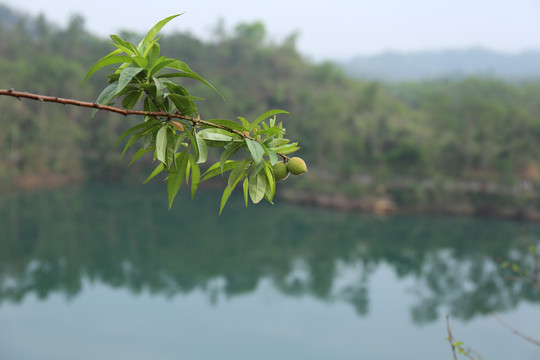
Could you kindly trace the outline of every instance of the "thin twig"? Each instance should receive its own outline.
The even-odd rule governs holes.
[[[533,279],[535,284],[538,291],[540,291],[540,284],[539,269],[538,258],[536,254],[536,253],[531,251],[531,254],[533,258]],[[529,249],[537,249],[534,245],[532,240],[526,231],[522,228],[523,229],[520,229],[526,240],[529,247]]]
[[[452,352],[454,359],[454,360],[458,360],[454,343],[454,338],[453,340],[452,332],[450,326],[449,320],[449,316],[447,313],[446,318],[447,328],[448,336],[448,340],[451,346]]]
[[[449,316],[447,313],[446,318],[447,326],[448,338],[447,338],[451,346],[454,359],[454,360],[458,360],[456,352],[456,348],[458,349],[461,354],[465,356],[471,360],[478,360],[482,359],[481,355],[478,354],[473,350],[469,348],[464,348],[461,346],[462,342],[456,342],[453,337],[449,322]]]
[[[13,89],[0,89],[0,95],[11,96],[20,100],[23,98],[40,101],[57,103],[97,109],[121,114],[125,116],[130,115],[138,115],[149,116],[159,118],[176,118],[190,121],[194,126],[203,125],[224,130],[238,135],[245,138],[256,140],[240,131],[207,121],[198,118],[194,118],[189,116],[176,113],[169,113],[160,111],[156,112],[148,111],[122,109],[111,106],[65,98],[61,98],[52,96],[47,96],[25,92],[20,92]],[[286,162],[289,158],[284,153],[277,152]]]
[[[504,321],[499,317],[495,315],[493,315],[493,317],[506,327],[511,330],[514,334],[535,345],[540,346],[540,341],[539,341],[524,334],[514,328]]]

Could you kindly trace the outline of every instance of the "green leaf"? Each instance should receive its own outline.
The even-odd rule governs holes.
[[[249,194],[252,201],[255,204],[259,202],[263,199],[266,192],[266,177],[264,173],[260,171],[257,173],[252,173],[249,180]]]
[[[193,198],[198,187],[200,182],[200,170],[199,166],[195,161],[195,160],[191,154],[189,154],[189,158],[191,166],[191,188],[192,198]]]
[[[128,56],[110,56],[112,53],[101,59],[95,64],[91,67],[86,76],[84,80],[82,85],[84,85],[91,75],[100,69],[106,66],[118,63],[133,63],[133,59]],[[122,52],[119,48],[117,54]]]
[[[268,146],[271,147],[274,151],[276,147],[282,146],[290,143],[290,141],[289,139],[279,138],[275,138],[272,146]]]
[[[165,87],[161,79],[155,78],[157,77],[153,77],[154,83],[152,91],[153,89],[154,91],[154,96],[157,102],[162,102],[164,99],[165,94],[164,91],[164,87]]]
[[[117,83],[113,83],[113,84],[108,85],[100,94],[95,102],[101,105],[108,105],[113,98],[115,97],[116,91],[118,85]],[[95,113],[99,110],[95,108],[92,111],[92,117],[94,117]]]
[[[157,132],[157,130],[146,134],[144,140],[144,148],[147,149],[154,150],[155,148],[155,140]]]
[[[149,71],[151,69],[158,58],[160,53],[160,46],[157,42],[151,46],[151,47],[149,52],[145,56],[148,60],[148,67]]]
[[[187,144],[183,142],[186,137],[188,132],[186,131],[176,135],[176,149],[177,149],[182,145],[186,147],[187,147]]]
[[[517,264],[513,263],[511,267],[514,272],[518,272],[519,270],[519,266]]]
[[[235,167],[232,170],[229,176],[228,180],[228,184],[224,191],[222,198],[219,213],[220,215],[226,203],[232,192],[240,180],[245,176],[247,172],[247,168],[249,167],[250,161],[248,158],[237,163]]]
[[[190,96],[189,92],[182,86],[174,83],[167,79],[168,78],[160,77],[156,77],[161,80],[164,85],[168,88],[171,93],[184,96]]]
[[[164,164],[162,163],[160,163],[153,171],[143,183],[144,184],[146,183],[153,178],[158,174],[164,170]]]
[[[259,135],[265,135],[269,137],[272,136],[279,136],[283,135],[283,130],[279,128],[275,127],[270,127],[272,128],[266,128],[262,130],[260,130],[256,133]],[[264,126],[266,127],[266,125],[264,122],[263,125]]]
[[[136,153],[132,158],[128,165],[129,166],[138,159],[145,154],[153,150],[154,149],[149,148],[145,148],[144,145],[136,152]]]
[[[267,197],[268,201],[272,203],[275,194],[275,190],[276,182],[273,170],[270,164],[269,164],[265,161],[263,161],[264,165],[264,173],[266,176],[267,183],[265,196]]]
[[[122,102],[122,106],[127,109],[133,109],[133,108],[138,102],[142,96],[143,93],[140,91],[135,91],[128,93],[124,98]]]
[[[278,161],[278,157],[275,151],[272,150],[263,145],[265,152],[269,157],[270,160],[270,164],[273,165],[277,163]]]
[[[131,81],[134,77],[142,71],[144,70],[143,68],[139,67],[127,67],[120,72],[120,75],[116,92],[116,94],[120,93]]]
[[[148,127],[150,128],[144,128],[138,132],[132,135],[124,147],[120,157],[122,158],[127,150],[138,140],[145,135],[150,132],[153,131],[152,127]]]
[[[159,32],[168,22],[183,14],[177,14],[168,17],[158,22],[146,35],[143,40],[139,43],[138,48],[140,53],[143,53],[157,35]]]
[[[221,174],[232,169],[237,166],[237,164],[241,161],[236,161],[228,160],[223,167],[223,171],[221,171],[219,162],[214,164],[209,168],[207,169],[203,175],[203,177],[202,181],[206,180],[210,178]]]
[[[154,59],[158,57],[156,56],[159,56],[159,44],[156,42],[162,37],[157,37],[159,38],[155,38],[151,43],[147,45],[145,50],[143,54],[142,53],[142,57],[149,60],[149,56],[150,52],[153,52],[156,45],[157,45],[157,55],[152,55],[155,56]]]
[[[251,131],[262,121],[273,115],[281,113],[288,113],[287,111],[276,109],[272,110],[267,111],[261,115],[251,124],[250,125],[248,129]]]
[[[142,90],[140,88],[138,85],[136,86],[132,84],[127,86],[124,89],[119,92],[118,92],[116,96],[119,97],[127,95],[133,92],[137,92]]]
[[[133,62],[133,64],[137,67],[143,68],[146,69],[148,65],[148,60],[145,58],[141,56],[132,56]],[[125,64],[121,65],[125,67]]]
[[[133,65],[138,67],[142,67],[143,66],[139,66],[137,61],[134,59],[137,57],[131,56],[130,55],[131,62],[127,62],[123,63],[120,65],[118,67],[115,71],[114,74],[118,75],[118,79],[120,74],[122,70],[128,67],[133,64]]]
[[[141,84],[139,84],[139,87],[143,89],[151,98],[155,98],[156,96],[156,85],[153,83],[149,84],[145,83]],[[145,107],[145,111],[152,111],[148,109],[150,108]],[[148,97],[149,96],[145,97],[148,98]]]
[[[207,161],[208,152],[206,143],[204,139],[197,133],[195,134],[198,150],[198,158],[197,163],[203,163]]]
[[[280,153],[285,154],[289,154],[297,151],[301,148],[299,147],[291,147],[293,148],[288,148],[284,150],[280,151]]]
[[[232,137],[233,136],[224,134],[225,131],[220,129],[205,129],[198,132],[199,136],[208,141],[215,141],[224,142],[223,146],[232,141]]]
[[[188,157],[188,163],[186,167],[185,178],[186,186],[188,185],[191,171],[191,165],[189,161],[189,156]],[[188,154],[189,155],[189,151]]]
[[[128,55],[139,55],[139,54],[136,48],[129,42],[124,40],[120,37],[117,35],[110,35],[111,39],[114,41],[114,45],[124,52]]]
[[[300,149],[297,145],[299,144],[296,141],[295,143],[278,146],[270,148],[272,150],[276,152],[276,153],[279,152],[285,154],[291,153],[296,151]]]
[[[168,179],[167,183],[169,206],[169,210],[172,206],[172,203],[178,192],[183,182],[188,164],[188,155],[187,151],[183,151],[185,152],[180,153],[176,160],[177,166],[177,171],[170,173]]]
[[[247,145],[248,149],[251,154],[252,157],[256,164],[260,163],[265,152],[262,146],[259,142],[246,138],[245,137],[245,141]]]
[[[189,95],[187,96],[175,94],[168,94],[168,98],[170,98],[177,108],[181,114],[188,115],[193,115],[197,113],[197,109],[193,101],[195,97]]]
[[[150,69],[149,77],[150,76],[155,76],[158,72],[169,64],[175,61],[175,59],[171,59],[164,56],[160,57],[156,60],[155,61]]]
[[[222,197],[219,211],[219,215],[220,215],[225,205],[233,190],[228,185],[224,190]]]
[[[245,159],[238,162],[231,172],[228,179],[228,185],[234,187],[239,181],[247,172],[248,168],[252,161],[249,159]]]
[[[150,120],[150,121],[138,124],[125,131],[118,139],[113,148],[115,148],[122,139],[131,133],[144,128],[152,128],[162,123],[158,120]]]
[[[189,68],[187,64],[179,60],[175,60],[175,61],[170,63],[165,67],[181,71],[183,73],[173,74],[179,77],[185,77],[194,79],[199,81],[203,83],[209,87],[221,97],[223,97],[211,84],[199,75]]]
[[[223,172],[223,168],[225,164],[226,161],[233,155],[242,147],[242,143],[229,143],[229,146],[225,147],[225,149],[222,153],[221,157],[220,158],[220,167],[222,174]]]
[[[144,111],[152,111],[152,112],[161,110],[159,108],[154,102],[151,97],[147,95],[147,96],[144,97]],[[149,86],[152,87],[155,91],[155,87],[153,86]],[[141,87],[143,87],[142,84]]]
[[[254,165],[251,170],[252,174],[256,174],[257,173],[263,169],[263,165],[264,161],[262,161],[258,164],[254,164]]]
[[[224,119],[214,119],[206,121],[219,125],[224,126],[231,129],[240,131],[242,132],[248,130],[243,126],[233,121]]]
[[[166,125],[160,128],[156,136],[156,151],[157,159],[163,163],[168,167],[167,160],[167,130],[168,126]]]
[[[177,145],[176,136],[174,130],[167,126],[166,128],[167,130],[166,135],[167,139],[166,150],[166,162],[165,162],[168,167],[172,167],[175,151],[176,153]]]
[[[243,189],[245,204],[246,208],[248,205],[248,196],[249,182],[247,177],[246,177],[243,182]]]
[[[242,117],[238,117],[238,118],[242,123],[242,124],[246,129],[250,127],[250,123],[244,118]]]

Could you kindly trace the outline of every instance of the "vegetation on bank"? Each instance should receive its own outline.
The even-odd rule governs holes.
[[[540,178],[540,149],[537,145],[540,138],[540,104],[537,100],[540,83],[507,83],[490,77],[393,84],[364,81],[347,77],[336,64],[311,62],[296,51],[294,35],[278,43],[269,41],[262,23],[238,24],[232,31],[218,25],[212,40],[203,41],[187,33],[168,34],[161,41],[164,55],[190,63],[194,71],[205,74],[229,101],[223,101],[202,85],[192,84],[193,95],[205,98],[205,107],[200,109],[201,117],[226,118],[256,116],[271,108],[287,109],[293,115],[286,117],[287,131],[303,145],[305,158],[310,165],[310,175],[287,185],[319,196],[324,194],[363,198],[389,196],[399,207],[422,210],[440,207],[441,211],[475,213],[501,212],[510,216],[535,215],[540,203],[535,194]],[[125,164],[111,148],[118,136],[134,123],[118,115],[98,113],[92,119],[88,110],[9,99],[0,99],[0,173],[4,188],[24,177],[113,178],[125,171]],[[33,19],[21,17],[7,22],[9,10],[0,7],[0,71],[3,75],[1,87],[58,96],[94,101],[105,84],[98,77],[90,79],[87,86],[80,88],[81,81],[94,60],[108,53],[109,43],[87,32],[80,17],[76,17],[63,29],[48,23],[44,17]],[[133,169],[130,176],[143,179],[144,174],[139,166]],[[125,32],[120,35],[127,40],[139,39],[141,35]]]

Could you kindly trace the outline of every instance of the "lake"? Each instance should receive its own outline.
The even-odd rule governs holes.
[[[384,217],[291,206],[278,199],[275,205],[244,206],[241,193],[232,196],[222,215],[218,216],[220,193],[202,188],[192,202],[185,191],[168,212],[166,187],[149,185],[93,184],[45,191],[3,194],[0,198],[0,360],[188,359],[192,360],[359,359],[453,359],[446,333],[446,314],[450,315],[455,337],[488,359],[539,360],[540,349],[515,335],[492,315],[499,317],[527,335],[540,339],[540,293],[499,263],[509,259],[524,269],[532,266],[526,239],[539,243],[540,224],[487,219],[395,216]]]

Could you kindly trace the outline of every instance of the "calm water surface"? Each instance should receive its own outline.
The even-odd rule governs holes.
[[[217,216],[220,194],[202,189],[193,202],[185,197],[169,213],[165,191],[162,187],[94,184],[82,187],[18,194],[5,194],[0,197],[0,360],[188,359],[193,360],[235,359],[311,359],[452,359],[446,332],[445,315],[450,313],[455,336],[488,359],[540,360],[540,349],[512,334],[491,315],[496,314],[526,334],[540,339],[540,294],[524,282],[508,279],[513,274],[501,268],[494,258],[517,260],[523,268],[530,266],[523,230],[537,244],[540,238],[540,224],[478,219],[427,217],[377,217],[297,207],[283,204],[243,207],[240,193],[233,197],[221,217]]]

